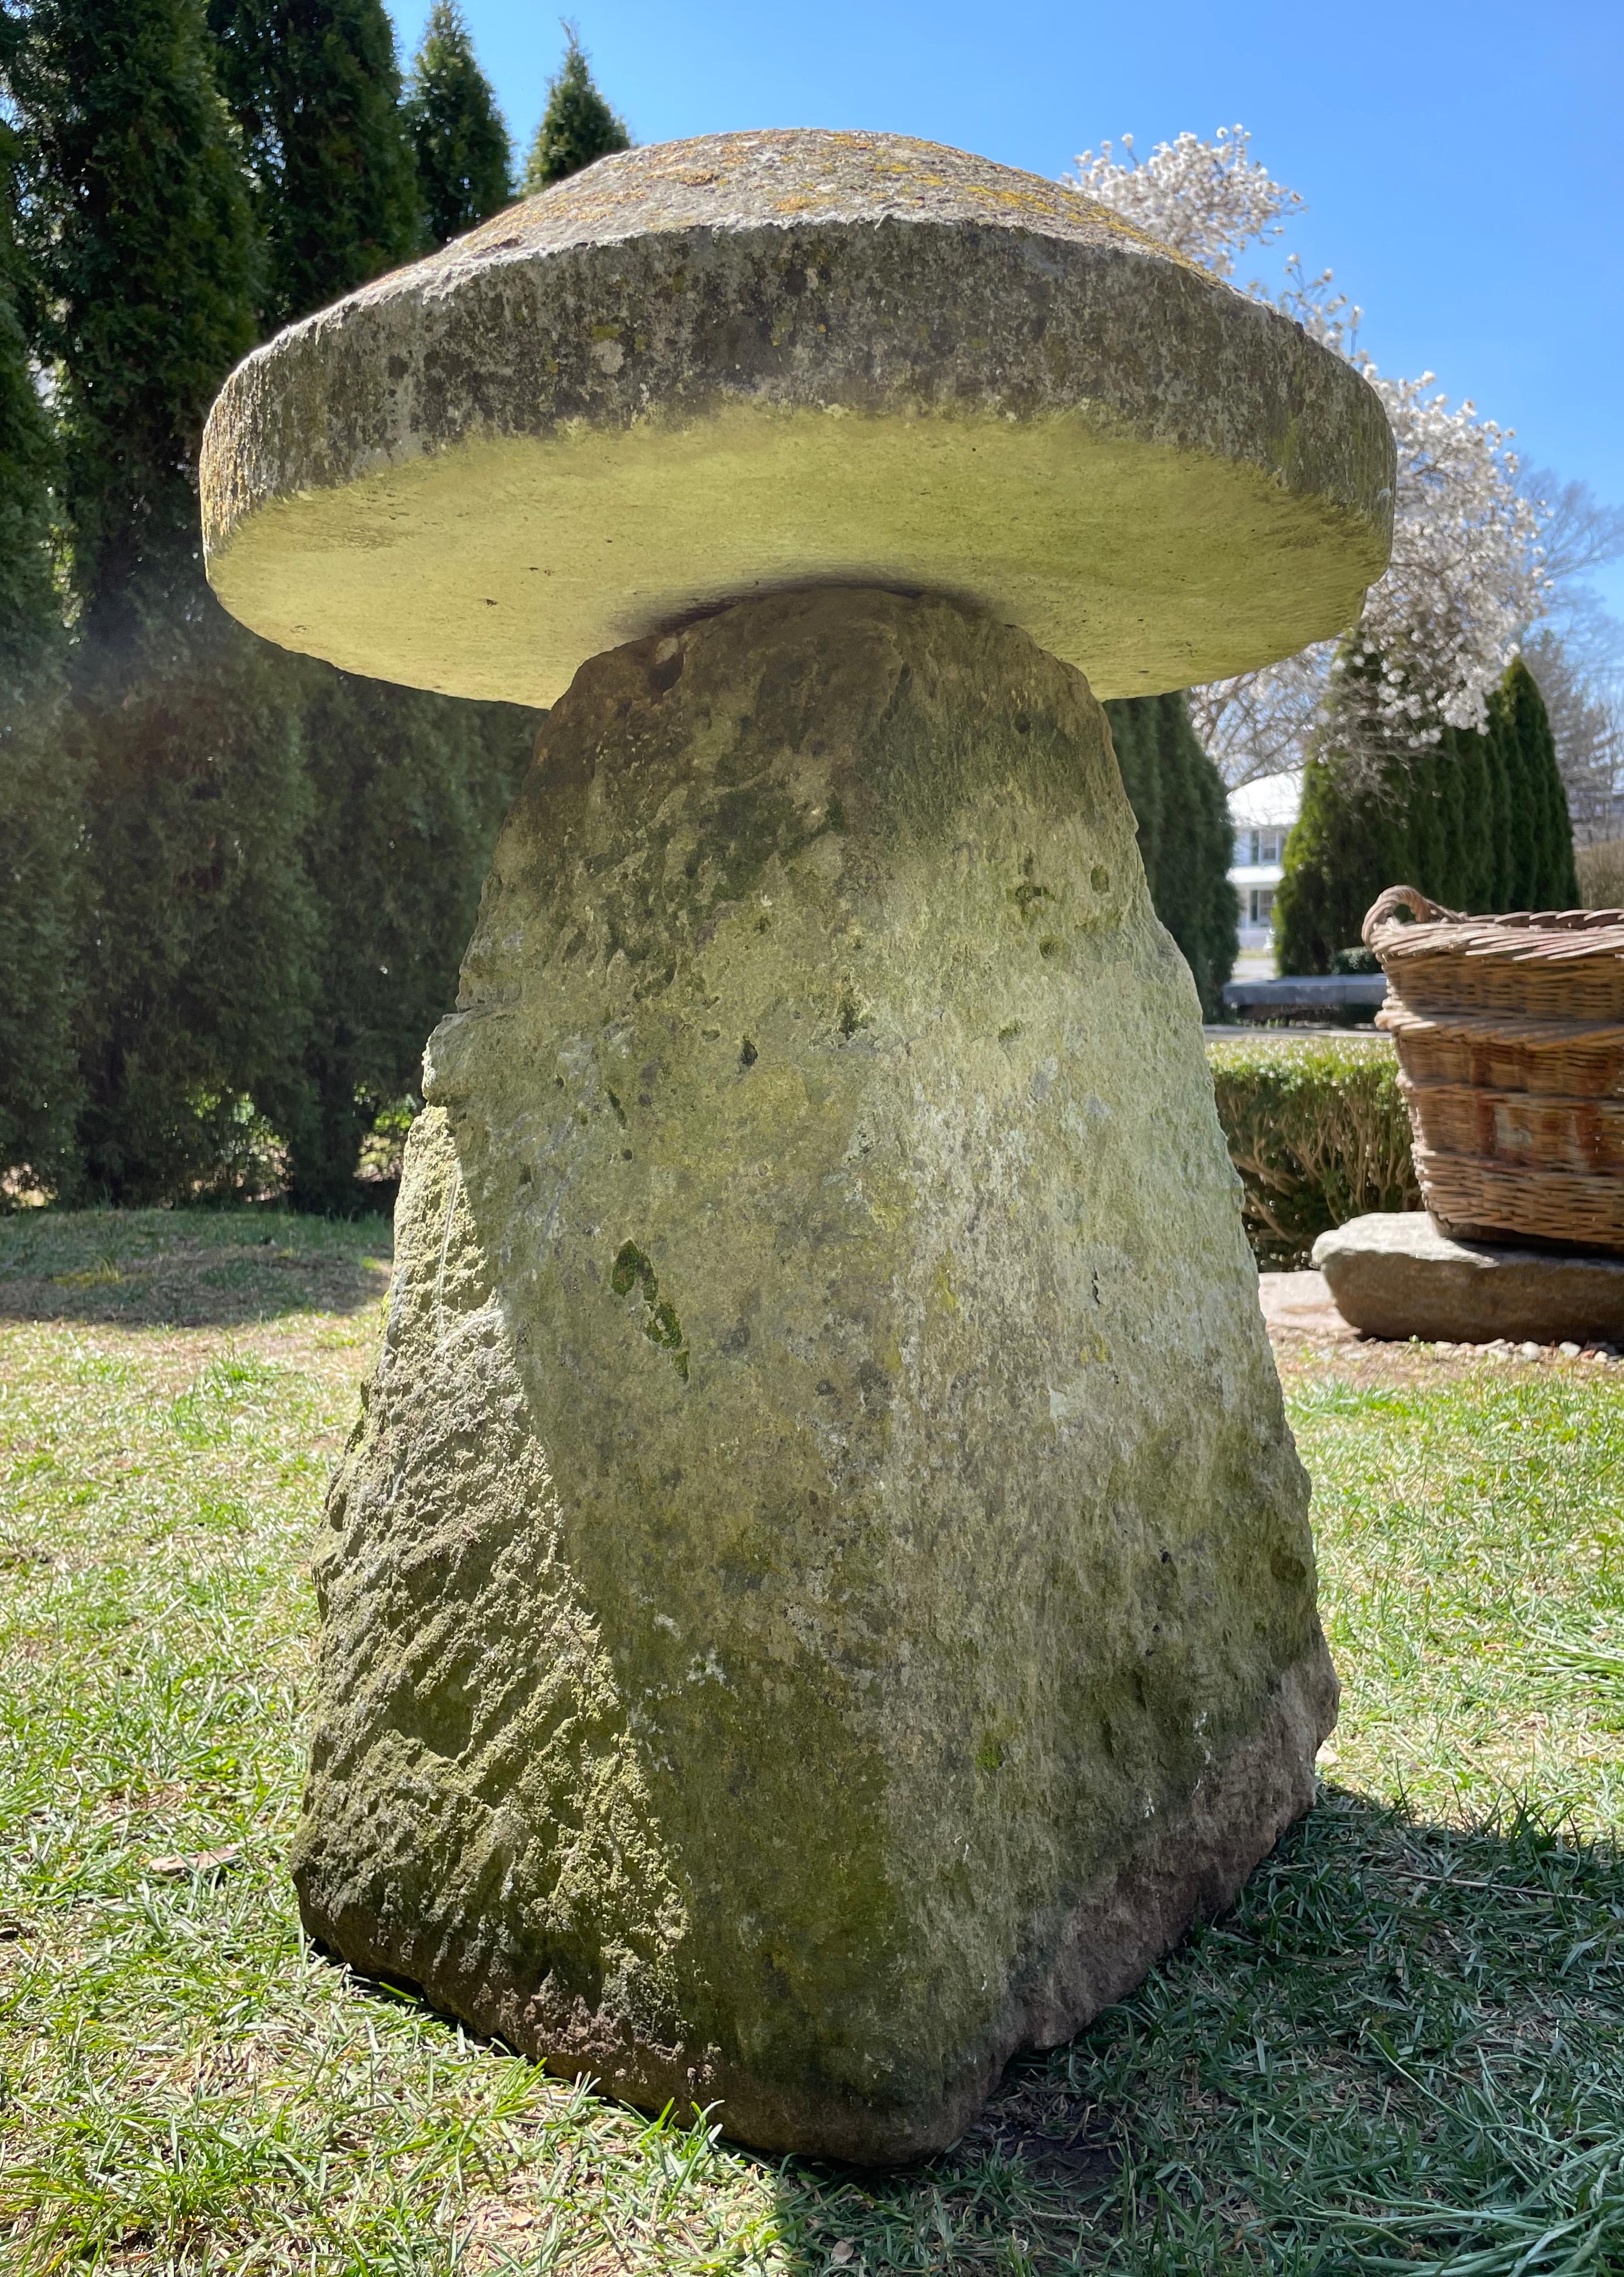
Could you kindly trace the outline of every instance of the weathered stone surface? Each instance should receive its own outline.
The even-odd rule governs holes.
[[[278,336],[240,367],[213,408],[202,453],[208,572],[225,605],[266,637],[367,674],[465,695],[551,703],[584,657],[749,594],[824,582],[953,594],[975,600],[1086,671],[1100,697],[1178,688],[1267,662],[1350,624],[1389,552],[1394,446],[1379,400],[1355,371],[1277,312],[1254,303],[1058,184],[903,136],[798,132],[722,135],[620,154]]]
[[[840,592],[763,600],[590,662],[547,722],[489,879],[458,1012],[437,1031],[398,1214],[399,1258],[383,1356],[332,1500],[318,1732],[294,1870],[309,1927],[356,1963],[401,1974],[476,2025],[643,2105],[716,2103],[729,2133],[769,2147],[889,2160],[953,2140],[1018,2047],[1058,2042],[1134,1982],[1196,1914],[1220,1907],[1312,1795],[1312,1755],[1334,1717],[1335,1685],[1316,1618],[1307,1485],[1285,1427],[1186,968],[1152,913],[1102,717],[1082,678],[1010,628],[942,601]]]
[[[1312,1256],[1345,1320],[1365,1334],[1382,1337],[1489,1343],[1503,1338],[1541,1342],[1624,1338],[1624,1259],[1459,1239],[1445,1236],[1425,1212],[1365,1215],[1317,1238]]]

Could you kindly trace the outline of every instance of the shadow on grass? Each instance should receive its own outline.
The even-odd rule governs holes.
[[[0,1218],[0,1319],[112,1325],[125,1328],[240,1326],[297,1313],[350,1314],[377,1299],[386,1288],[393,1243],[389,1221],[382,1216],[346,1222],[301,1217],[282,1210],[250,1206],[230,1209],[30,1212]]]
[[[1467,1832],[1422,1824],[1336,1791],[1256,1873],[1236,1908],[1192,1935],[1139,1991],[1063,2049],[1015,2064],[978,2126],[948,2154],[881,2173],[734,2152],[707,2126],[641,2120],[430,2019],[409,1994],[351,1979],[245,1976],[284,1869],[252,1854],[240,1872],[133,1893],[121,1937],[105,1915],[91,1957],[79,1935],[56,1993],[27,1978],[27,1915],[17,1918],[22,2005],[62,2004],[7,2083],[11,2159],[0,2159],[0,2266],[21,2277],[160,2266],[175,2277],[251,2268],[271,2276],[537,2277],[1058,2277],[1066,2271],[1125,2277],[1609,2277],[1624,2267],[1624,2068],[1620,2060],[1624,1857],[1528,1817]],[[204,2022],[183,2068],[152,1992]],[[257,2034],[217,2021],[259,2016],[271,2067],[257,2089]],[[141,2044],[125,2068],[111,2042]]]
[[[1529,1815],[1469,1830],[1428,1824],[1335,1788],[1258,1870],[1233,1909],[1193,1933],[1133,1995],[1062,2049],[1013,2064],[980,2123],[950,2153],[882,2175],[787,2160],[774,2170],[795,2272],[1108,2269],[1132,2273],[1460,2271],[1484,2277],[1624,2270],[1624,1854]]]
[[[1530,1812],[1470,1828],[1425,1824],[1361,1796],[1333,1788],[1261,1867],[1229,1913],[1193,1931],[1132,1996],[1064,2047],[1013,2064],[978,2124],[946,2154],[884,2172],[731,2151],[703,2119],[644,2122],[620,2154],[640,2170],[641,2192],[561,2201],[549,2170],[532,2168],[484,2209],[460,2266],[470,2272],[772,2269],[786,2277],[994,2277],[1109,2272],[1123,2277],[1609,2277],[1624,2267],[1624,1854]],[[751,2175],[769,2206],[751,2255],[703,2201],[735,2202],[740,2175]],[[652,2221],[620,2212],[637,2194],[664,2209]],[[538,2250],[536,2197],[553,2208]],[[579,2091],[578,2110],[609,2110]]]

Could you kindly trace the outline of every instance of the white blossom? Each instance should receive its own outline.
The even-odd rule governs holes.
[[[1379,679],[1363,725],[1373,753],[1436,743],[1445,726],[1482,727],[1487,697],[1528,628],[1546,608],[1551,585],[1539,540],[1549,510],[1521,491],[1509,431],[1479,417],[1469,400],[1452,407],[1428,372],[1414,379],[1388,379],[1357,345],[1361,311],[1334,292],[1330,270],[1308,278],[1293,255],[1277,291],[1254,281],[1249,294],[1272,302],[1358,369],[1380,397],[1394,432],[1398,459],[1393,554],[1389,570],[1368,595],[1352,653],[1379,660]],[[1225,278],[1246,247],[1277,239],[1303,201],[1249,157],[1246,130],[1235,126],[1207,143],[1186,133],[1140,163],[1124,137],[1125,159],[1114,159],[1109,144],[1079,157],[1068,183]],[[1332,674],[1338,644],[1329,640],[1272,666],[1192,692],[1199,731],[1232,784],[1300,764]]]
[[[1387,380],[1366,362],[1365,375],[1383,400],[1399,447],[1393,554],[1390,569],[1368,597],[1352,649],[1354,656],[1380,659],[1384,723],[1415,745],[1437,742],[1443,726],[1481,729],[1486,720],[1485,698],[1516,650],[1523,632],[1546,606],[1550,585],[1540,538],[1548,509],[1522,494],[1517,484],[1518,461],[1495,423],[1479,419],[1469,399],[1452,410],[1427,372],[1415,380]]]
[[[1264,166],[1248,158],[1249,131],[1238,126],[1218,131],[1214,141],[1207,144],[1187,131],[1170,144],[1159,145],[1148,162],[1137,159],[1131,133],[1122,136],[1122,159],[1114,158],[1111,141],[1079,156],[1067,183],[1224,278],[1231,276],[1235,256],[1250,243],[1271,241],[1284,233],[1284,217],[1303,207],[1298,194],[1272,180]]]

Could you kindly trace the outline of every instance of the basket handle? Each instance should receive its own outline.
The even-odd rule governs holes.
[[[1372,936],[1376,927],[1392,918],[1399,909],[1407,909],[1414,919],[1420,922],[1459,921],[1459,913],[1447,910],[1409,885],[1398,885],[1384,890],[1368,911],[1361,928],[1361,938],[1366,947],[1373,946]]]

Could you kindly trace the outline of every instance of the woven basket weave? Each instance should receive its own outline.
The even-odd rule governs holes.
[[[1414,1133],[1416,1171],[1427,1207],[1445,1232],[1468,1238],[1530,1237],[1574,1246],[1624,1250],[1624,910],[1468,917],[1444,910],[1410,887],[1384,892],[1365,918],[1361,936],[1383,963],[1390,991],[1376,1024],[1394,1036]]]

